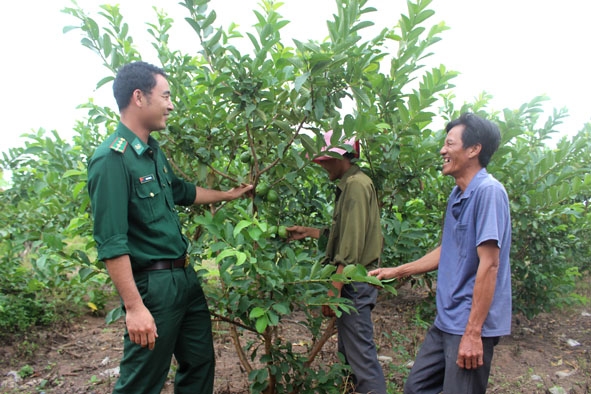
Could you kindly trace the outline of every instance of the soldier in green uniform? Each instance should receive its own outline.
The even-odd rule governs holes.
[[[125,312],[126,328],[123,355],[120,365],[120,375],[113,393],[160,393],[167,376],[173,353],[178,363],[175,384],[175,393],[212,393],[215,363],[209,311],[203,292],[193,269],[188,264],[187,249],[189,241],[183,236],[175,205],[207,204],[239,198],[252,189],[252,185],[245,185],[226,191],[213,190],[198,187],[177,177],[155,139],[149,135],[152,131],[164,129],[169,115],[173,108],[170,89],[163,69],[144,62],[135,62],[122,66],[112,86],[121,116],[117,130],[98,147],[88,164],[88,186],[94,219],[94,235],[97,245],[99,259],[105,262],[108,272],[120,295]]]

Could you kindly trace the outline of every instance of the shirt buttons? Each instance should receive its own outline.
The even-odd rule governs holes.
[[[150,197],[154,197],[155,196],[153,192],[150,192]]]

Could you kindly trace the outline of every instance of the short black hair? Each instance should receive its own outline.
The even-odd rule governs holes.
[[[119,111],[124,110],[129,104],[133,93],[136,89],[140,89],[144,93],[149,94],[156,84],[156,75],[161,75],[166,78],[167,76],[163,69],[148,63],[141,61],[137,61],[122,66],[118,71],[113,84],[113,93],[119,109]]]
[[[446,125],[446,133],[456,126],[461,125],[465,126],[461,138],[464,149],[479,144],[481,145],[481,150],[478,157],[480,165],[485,169],[488,165],[492,156],[499,147],[501,138],[500,130],[496,124],[486,119],[480,117],[472,113],[464,113],[457,119],[453,120]]]
[[[353,152],[346,152],[342,154],[343,158],[350,161],[351,162],[359,157],[359,156],[357,153]]]

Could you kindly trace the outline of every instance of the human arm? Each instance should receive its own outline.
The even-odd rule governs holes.
[[[88,182],[89,194],[91,198],[94,222],[94,237],[97,243],[98,259],[104,261],[108,272],[122,300],[126,310],[126,324],[131,342],[153,350],[157,335],[155,322],[151,314],[144,305],[134,280],[129,255],[130,251],[128,239],[129,224],[127,219],[129,215],[128,203],[130,196],[128,173],[124,165],[123,156],[117,153],[108,152],[90,160],[88,174]]]
[[[203,187],[196,186],[196,194],[194,204],[207,204],[219,202],[224,201],[230,201],[241,197],[245,194],[252,190],[253,186],[251,185],[244,185],[244,184],[226,191],[202,188]]]
[[[309,237],[319,239],[321,234],[321,229],[309,227],[301,226],[293,226],[287,227],[288,235],[288,240],[290,241],[294,240],[298,240]]]
[[[377,277],[377,279],[381,280],[393,278],[399,279],[410,276],[433,271],[437,269],[439,264],[441,246],[439,246],[419,259],[396,267],[380,268],[370,271],[368,275]]]
[[[483,365],[483,360],[482,327],[487,316],[494,296],[498,272],[500,251],[496,241],[492,240],[480,244],[477,248],[479,263],[473,293],[472,305],[468,321],[458,349],[458,358],[456,362],[460,368],[473,369],[477,368]]]
[[[123,255],[110,259],[105,259],[105,264],[108,272],[123,302],[126,312],[126,325],[131,342],[138,344],[151,350],[154,348],[156,338],[158,337],[156,325],[151,313],[145,306],[135,283],[132,271],[129,255]]]

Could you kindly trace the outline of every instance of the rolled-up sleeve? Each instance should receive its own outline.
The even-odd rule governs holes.
[[[128,175],[123,162],[123,157],[117,153],[106,152],[106,154],[92,159],[88,167],[88,188],[94,220],[94,236],[97,246],[99,260],[104,260],[130,254],[128,242],[128,218],[129,184]]]

